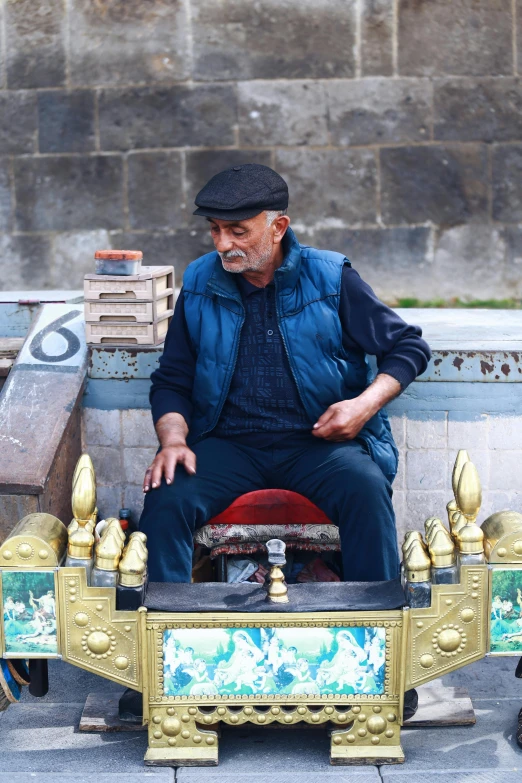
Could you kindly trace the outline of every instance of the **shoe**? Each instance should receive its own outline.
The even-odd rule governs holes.
[[[520,658],[516,668],[515,675],[516,678],[522,679],[522,658]]]
[[[519,712],[518,717],[518,721],[516,733],[516,741],[518,746],[522,748],[522,708]]]
[[[413,717],[417,711],[418,707],[418,694],[415,689],[411,689],[405,692],[404,697],[403,722],[405,722]]]
[[[124,722],[140,724],[143,722],[143,700],[142,693],[129,688],[125,690],[119,701],[119,711],[118,716],[120,721]]]

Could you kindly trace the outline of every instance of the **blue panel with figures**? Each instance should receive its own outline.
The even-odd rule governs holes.
[[[55,578],[55,570],[21,570],[2,570],[1,576],[3,619],[4,653],[5,657],[56,657],[58,653]]]
[[[165,631],[163,639],[164,696],[228,695],[233,696],[268,694],[305,695],[379,695],[384,693],[386,636],[382,627],[320,628],[262,628],[223,628],[171,629]]]

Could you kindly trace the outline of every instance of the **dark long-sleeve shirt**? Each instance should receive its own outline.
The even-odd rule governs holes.
[[[375,356],[379,373],[385,373],[395,378],[404,390],[417,376],[425,371],[431,355],[429,347],[422,337],[421,329],[404,321],[391,309],[379,300],[373,291],[352,267],[345,265],[342,274],[339,310],[342,333],[343,345],[346,349]],[[192,409],[191,396],[196,360],[186,326],[183,294],[177,300],[174,314],[168,331],[159,368],[152,373],[150,399],[154,424],[166,413],[175,412],[182,414],[190,429]],[[253,296],[259,297],[256,307],[256,313],[261,308],[261,318],[273,317],[273,307],[264,289],[257,288],[238,274],[238,282],[245,309],[249,308]]]

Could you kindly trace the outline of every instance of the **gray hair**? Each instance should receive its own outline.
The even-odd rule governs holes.
[[[286,215],[288,210],[284,210],[277,210],[279,211],[271,210],[266,210],[266,227],[270,226],[274,221],[276,219],[280,216]]]

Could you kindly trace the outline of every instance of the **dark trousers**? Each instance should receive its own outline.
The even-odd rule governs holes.
[[[359,441],[335,443],[300,434],[287,438],[272,446],[264,448],[252,448],[227,439],[208,438],[193,446],[197,459],[197,475],[189,476],[181,465],[177,467],[174,481],[169,487],[164,480],[159,487],[147,493],[139,527],[148,537],[150,581],[190,582],[194,531],[225,509],[239,496],[250,491],[272,488],[291,490],[303,495],[317,505],[340,530],[344,577],[346,581],[373,581],[393,579],[399,575],[399,563],[391,485]]]

